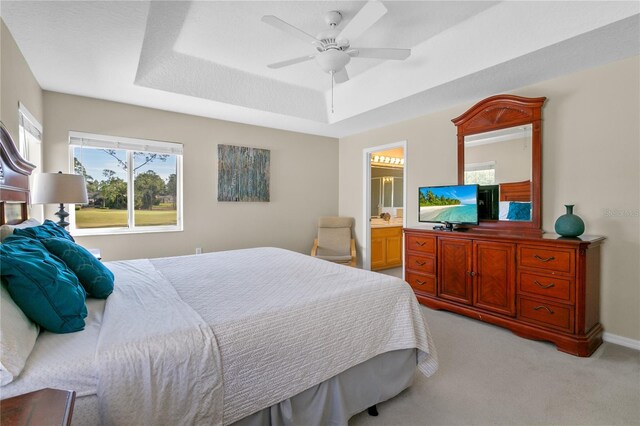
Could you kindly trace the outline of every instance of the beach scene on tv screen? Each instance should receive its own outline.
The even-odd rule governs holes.
[[[447,187],[425,187],[419,189],[419,220],[425,222],[475,223],[477,219],[477,211],[476,190],[476,186],[451,186]]]

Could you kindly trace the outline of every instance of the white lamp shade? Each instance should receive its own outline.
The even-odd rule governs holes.
[[[32,204],[87,203],[88,199],[85,180],[81,175],[57,173],[42,173],[35,175],[34,188],[32,199]]]

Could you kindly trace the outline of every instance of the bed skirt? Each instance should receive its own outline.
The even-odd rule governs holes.
[[[405,349],[384,353],[351,368],[319,384],[279,403],[259,411],[234,423],[233,426],[319,425],[323,424],[346,425],[350,417],[365,410],[369,407],[392,398],[411,385],[416,370],[417,354],[415,349]],[[101,424],[98,408],[98,399],[95,394],[76,398],[72,422],[73,426],[92,426]]]
[[[233,426],[282,426],[305,425],[309,426],[320,425],[347,425],[350,417],[363,411],[369,407],[392,398],[411,385],[416,371],[417,359],[416,349],[405,349],[384,353],[351,368],[286,400],[244,418],[233,424]]]

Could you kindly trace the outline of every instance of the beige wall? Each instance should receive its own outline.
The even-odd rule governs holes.
[[[0,18],[0,119],[6,127],[14,140],[18,141],[18,103],[22,102],[33,116],[42,124],[43,116],[42,91],[11,34],[3,21]]]
[[[547,81],[509,92],[517,95],[535,97],[545,95],[548,99],[543,110],[543,229],[552,232],[555,219],[564,212],[563,204],[576,203],[575,212],[585,220],[587,233],[607,236],[602,254],[602,281],[601,320],[607,332],[640,341],[640,153],[640,57],[635,57],[604,66]],[[456,183],[456,129],[450,120],[466,111],[478,99],[465,105],[341,139],[339,160],[340,164],[340,214],[355,217],[358,242],[362,244],[363,149],[407,139],[406,167],[408,175],[406,213],[408,226],[417,226],[417,187],[421,185],[439,185]]]
[[[100,100],[44,91],[44,171],[68,170],[69,159],[68,132],[72,130],[108,135],[184,143],[184,232],[78,237],[78,242],[86,247],[99,247],[103,257],[108,260],[193,254],[196,247],[201,247],[205,252],[259,246],[275,246],[306,253],[310,250],[315,236],[318,216],[338,214],[338,143],[337,139],[309,135],[192,116]],[[217,143],[263,148],[271,150],[271,176],[270,183],[271,201],[267,203],[217,203]]]

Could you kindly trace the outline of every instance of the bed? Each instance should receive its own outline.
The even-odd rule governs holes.
[[[514,221],[531,221],[531,197],[532,189],[530,180],[505,183],[499,184],[499,220]]]
[[[116,288],[106,300],[86,299],[88,313],[83,331],[68,334],[40,333],[19,377],[1,388],[3,398],[46,387],[74,389],[77,393],[73,424],[345,424],[349,417],[393,396],[410,386],[416,370],[428,376],[436,371],[438,357],[411,287],[400,279],[335,264],[278,248],[267,247],[185,256],[104,263],[116,276]],[[2,222],[6,222],[9,201],[23,203],[29,198],[27,185],[4,185],[2,189]],[[11,148],[2,148],[2,168],[16,170],[7,157],[15,154]],[[6,194],[15,188],[23,194],[18,201]],[[22,204],[20,217],[11,217],[15,224],[26,218]],[[3,146],[11,142],[3,128]]]

